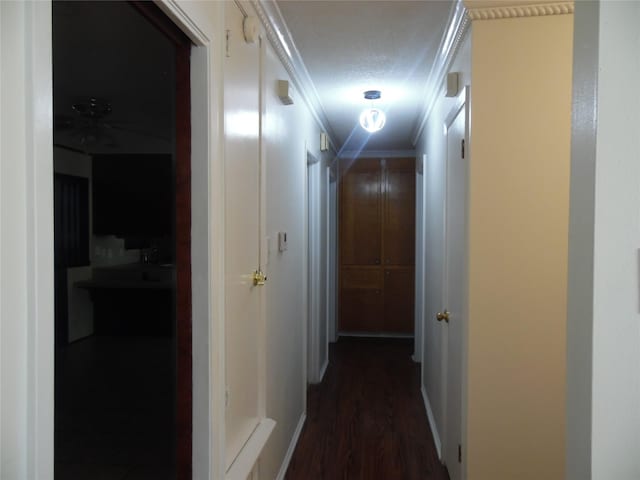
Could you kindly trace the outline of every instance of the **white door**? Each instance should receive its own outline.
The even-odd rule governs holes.
[[[253,285],[253,273],[259,269],[260,225],[259,126],[259,80],[260,56],[259,45],[246,43],[243,36],[243,14],[235,3],[228,1],[225,5],[226,27],[228,38],[228,53],[225,59],[224,95],[225,161],[225,257],[226,287],[225,310],[225,364],[227,403],[226,410],[226,469],[230,466],[259,423],[259,302],[259,287]]]
[[[467,243],[466,239],[467,163],[465,148],[466,108],[464,103],[459,103],[448,118],[447,125],[447,138],[445,242],[445,303],[444,308],[448,311],[443,322],[446,329],[445,366],[445,410],[444,461],[447,466],[451,480],[461,479],[462,443],[462,346],[463,322],[466,316],[466,281]]]

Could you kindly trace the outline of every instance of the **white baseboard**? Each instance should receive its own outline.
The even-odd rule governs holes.
[[[404,339],[409,339],[414,338],[414,334],[405,334],[387,333],[365,332],[339,332],[338,337],[352,337],[375,338],[381,338]]]
[[[283,480],[286,474],[290,462],[298,442],[301,433],[305,423],[306,419],[306,412],[303,412],[300,418],[297,426],[295,430],[287,451],[282,464],[279,472],[275,480]]]
[[[435,422],[435,418],[427,395],[426,390],[424,386],[422,386],[421,391],[430,427],[432,433],[435,446],[437,451],[438,457],[441,461],[443,460],[442,453],[442,449],[441,442]]]
[[[318,383],[321,383],[323,380],[329,364],[329,362],[328,357],[325,361],[325,362],[320,371],[320,373]]]

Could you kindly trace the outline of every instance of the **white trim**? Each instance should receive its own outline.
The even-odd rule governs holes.
[[[189,16],[181,7],[176,0],[156,0],[156,4],[176,25],[195,45],[202,46],[206,45],[210,43],[210,39]]]
[[[373,338],[381,338],[404,339],[411,339],[415,336],[411,334],[383,333],[369,332],[338,332],[338,337],[350,337]]]
[[[29,362],[27,385],[27,440],[29,447],[27,469],[28,479],[50,479],[53,473],[54,370],[53,365],[55,336],[54,332],[53,235],[53,211],[51,207],[53,192],[52,77],[51,5],[47,3],[29,3],[25,4],[25,25],[27,37],[25,45],[27,76],[30,83],[25,89],[28,94],[25,100],[26,113],[25,132],[25,177],[27,242],[26,246],[27,262],[26,278],[27,296],[27,358]]]
[[[310,166],[315,164],[319,162],[320,160],[310,152],[308,150],[307,152],[307,166]]]
[[[565,2],[551,3],[531,5],[500,5],[489,7],[473,8],[469,9],[469,18],[474,21],[479,20],[487,20],[517,18],[542,16],[574,14],[574,1],[567,1]]]
[[[436,449],[438,457],[441,461],[443,460],[442,453],[442,446],[439,434],[436,426],[435,419],[428,397],[426,390],[422,385],[421,392],[425,408],[427,415],[430,428]]]
[[[247,441],[225,475],[225,480],[247,480],[258,462],[261,453],[276,425],[275,421],[269,418],[263,418]]]
[[[464,219],[466,227],[465,229],[466,245],[465,271],[466,285],[463,291],[464,310],[462,315],[461,336],[461,408],[461,432],[462,456],[461,479],[468,479],[468,471],[467,452],[466,445],[468,445],[467,436],[468,396],[468,355],[469,343],[468,339],[469,335],[469,294],[468,290],[469,264],[469,209],[467,205]],[[465,140],[466,144],[465,159],[468,165],[466,174],[467,182],[465,187],[467,192],[469,192],[470,167],[472,160],[472,132],[471,115],[472,107],[471,88],[468,84],[464,89],[465,97]]]
[[[324,363],[320,370],[319,374],[318,383],[321,383],[323,380],[329,365],[329,360],[330,359],[326,358]]]
[[[306,420],[306,414],[307,413],[303,412],[300,418],[295,430],[281,466],[277,476],[275,480],[283,480],[286,474],[292,457],[298,442]]]
[[[224,2],[197,5],[171,0],[161,0],[156,3],[164,12],[197,46],[192,47],[190,67],[191,96],[192,241],[192,258],[201,258],[199,262],[192,262],[193,382],[193,396],[192,465],[194,478],[213,479],[224,479],[225,453],[225,339],[224,321],[225,315],[224,218],[225,214],[224,183],[224,146],[222,130],[224,115],[223,107],[224,21]],[[215,15],[210,15],[211,8],[215,8]],[[198,223],[197,218],[207,219]]]
[[[329,138],[330,145],[335,148],[335,134],[331,128],[315,87],[301,56],[293,40],[292,36],[276,3],[271,1],[250,0],[264,27],[268,38],[287,72],[298,89],[301,96],[309,108],[316,122]]]
[[[422,97],[426,99],[422,113],[420,114],[412,135],[412,144],[415,145],[424,129],[433,107],[443,91],[443,84],[446,74],[456,55],[463,38],[469,29],[470,21],[463,0],[458,0],[452,7],[449,21],[447,25],[446,32],[441,41],[437,56],[430,71],[424,90]]]
[[[417,151],[413,150],[344,150],[340,152],[339,157],[341,159],[370,158],[398,158],[415,157]]]
[[[307,382],[312,383],[319,383],[320,357],[320,307],[319,300],[320,280],[319,276],[320,268],[320,213],[320,180],[322,166],[317,158],[307,151],[307,182],[308,250],[307,274],[308,282],[307,286],[308,290],[308,348],[307,352],[308,358],[308,371]]]

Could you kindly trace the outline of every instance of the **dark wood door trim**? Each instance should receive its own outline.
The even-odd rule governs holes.
[[[192,433],[193,429],[192,404],[193,379],[192,356],[192,296],[191,273],[191,136],[190,61],[191,43],[187,36],[152,2],[131,1],[130,3],[151,23],[176,45],[176,119],[175,213],[176,319],[176,480],[192,480]]]

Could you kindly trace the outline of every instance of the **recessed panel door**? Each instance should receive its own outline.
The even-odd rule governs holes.
[[[384,314],[383,331],[396,333],[409,334],[413,333],[414,327],[414,268],[410,267],[395,267],[384,269]]]
[[[389,159],[385,163],[386,180],[384,184],[385,195],[384,236],[384,266],[394,265],[414,266],[415,258],[415,189],[416,182],[415,159]]]
[[[244,41],[242,28],[244,16],[234,2],[226,2],[226,27],[229,39],[228,55],[225,59],[224,95],[225,111],[224,125],[225,131],[225,255],[225,365],[227,400],[226,411],[226,469],[230,466],[258,424],[259,420],[258,328],[259,302],[259,287],[253,285],[253,272],[259,269],[259,223],[260,219],[259,140],[259,44],[249,44]]]
[[[462,323],[465,317],[466,293],[466,258],[467,244],[466,239],[467,161],[464,157],[464,145],[466,121],[466,109],[463,104],[450,118],[450,122],[447,126],[446,202],[445,292],[445,306],[446,312],[444,326],[447,330],[445,369],[446,373],[445,383],[446,387],[444,447],[444,458],[451,480],[461,479],[462,443]]]
[[[382,211],[381,178],[380,159],[363,159],[353,164],[343,176],[341,184],[340,211],[340,239],[341,243],[340,260],[342,265],[379,265],[381,261],[381,241],[380,232],[382,224]]]

